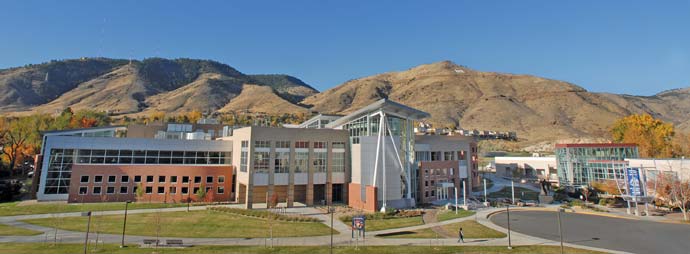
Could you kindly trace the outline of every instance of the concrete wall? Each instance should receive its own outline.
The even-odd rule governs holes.
[[[527,177],[543,179],[546,179],[553,182],[558,182],[556,157],[495,157],[494,161],[497,175],[507,177],[518,177],[522,178]]]

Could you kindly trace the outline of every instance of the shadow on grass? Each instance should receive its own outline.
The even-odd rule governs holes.
[[[415,232],[409,231],[399,231],[401,232],[397,232],[381,234],[375,235],[378,237],[385,237],[398,236],[407,235],[411,235],[415,234]]]

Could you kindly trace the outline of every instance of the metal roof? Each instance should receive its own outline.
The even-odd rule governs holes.
[[[69,129],[61,130],[43,131],[42,134],[45,135],[50,135],[59,134],[70,133],[91,132],[106,130],[113,130],[124,129],[128,126],[122,125],[117,125],[113,126],[105,126],[99,127],[83,128]]]
[[[357,110],[326,125],[327,128],[332,128],[343,125],[364,115],[376,111],[381,110],[387,114],[407,119],[414,120],[418,120],[426,118],[430,116],[430,114],[402,104],[386,99],[381,99],[371,104]]]

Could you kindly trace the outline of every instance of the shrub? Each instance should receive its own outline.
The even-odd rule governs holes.
[[[242,209],[225,207],[211,207],[207,209],[214,211],[229,213],[250,217],[262,218],[266,219],[270,217],[275,220],[281,221],[294,222],[321,222],[318,219],[309,217],[301,216],[291,216],[273,213],[268,211],[262,211]]]

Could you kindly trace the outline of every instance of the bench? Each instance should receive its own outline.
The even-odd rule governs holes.
[[[183,240],[179,239],[167,239],[166,242],[166,246],[183,246]]]
[[[145,245],[149,245],[149,246],[153,244],[157,245],[161,242],[157,239],[144,239],[143,242]]]

